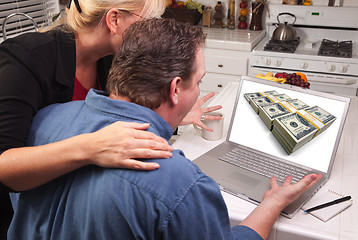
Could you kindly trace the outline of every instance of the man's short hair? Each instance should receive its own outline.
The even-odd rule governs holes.
[[[205,44],[205,35],[200,27],[178,22],[170,19],[149,19],[151,20],[140,21],[133,24],[126,30],[123,37],[123,41],[119,50],[113,60],[112,67],[109,74],[107,86],[107,92],[128,97],[131,102],[153,109],[158,108],[163,100],[167,98],[171,80],[178,76],[184,81],[190,80],[196,69],[195,62],[197,50]]]

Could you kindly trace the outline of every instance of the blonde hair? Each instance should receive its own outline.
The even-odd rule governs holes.
[[[166,0],[78,0],[82,12],[80,14],[76,7],[74,1],[72,0],[70,8],[66,8],[66,14],[55,24],[50,28],[52,29],[57,26],[61,25],[71,32],[85,32],[97,26],[101,21],[109,9],[114,8],[121,10],[127,11],[131,12],[141,10],[140,16],[144,18],[158,18],[164,13]]]

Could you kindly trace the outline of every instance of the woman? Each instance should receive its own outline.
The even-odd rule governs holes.
[[[149,124],[132,124],[120,122],[115,123],[94,133],[80,135],[63,141],[37,147],[25,147],[26,139],[33,117],[39,109],[53,103],[84,99],[90,88],[104,89],[107,76],[113,55],[119,47],[122,39],[122,34],[128,26],[138,20],[161,16],[165,8],[165,0],[155,0],[151,1],[141,0],[70,0],[67,11],[67,15],[61,24],[44,33],[28,33],[6,41],[0,45],[0,179],[2,192],[11,191],[24,191],[41,185],[57,177],[89,164],[94,164],[104,167],[118,167],[145,170],[157,169],[159,165],[135,160],[133,158],[167,158],[171,156],[172,147],[164,140],[143,130],[147,128]],[[221,107],[201,109],[201,105],[214,95],[210,94],[197,102],[192,111],[183,122],[187,124],[194,123],[205,128],[200,120],[203,113],[215,110]]]

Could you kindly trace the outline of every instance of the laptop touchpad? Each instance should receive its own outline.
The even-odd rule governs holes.
[[[233,184],[241,187],[247,190],[250,190],[256,187],[261,181],[260,181],[245,174],[238,172],[231,172],[230,174],[226,176],[223,180],[231,184]]]

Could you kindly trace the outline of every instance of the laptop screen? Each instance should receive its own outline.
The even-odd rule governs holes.
[[[231,130],[228,137],[229,141],[240,144],[295,163],[316,170],[327,173],[330,168],[330,162],[334,160],[349,104],[349,99],[303,89],[299,89],[285,84],[278,84],[250,78],[243,77],[239,90],[238,100],[231,124]],[[277,112],[277,108],[287,112],[278,117],[271,115],[271,112]],[[309,106],[311,110],[310,116],[304,116],[309,110],[297,112],[300,109],[307,109]],[[318,121],[312,120],[312,114],[314,117],[317,114]],[[274,95],[266,99],[265,95],[269,96]],[[320,120],[319,117],[326,117]],[[278,105],[279,102],[285,102]]]

